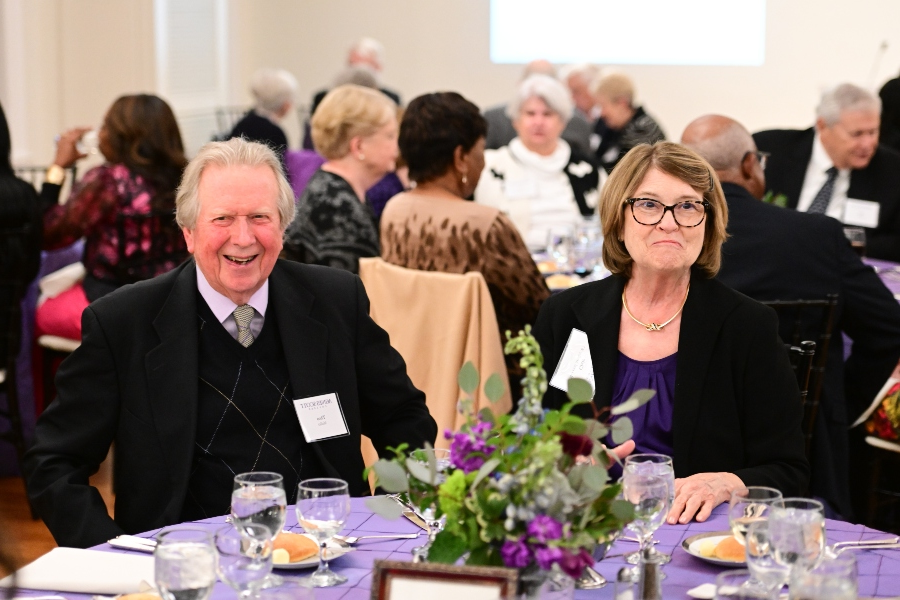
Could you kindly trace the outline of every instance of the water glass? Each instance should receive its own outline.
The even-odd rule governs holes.
[[[562,227],[549,230],[547,234],[547,246],[546,250],[549,257],[555,261],[557,266],[555,270],[558,272],[570,272],[572,269],[572,253],[573,231],[572,227]]]
[[[346,577],[340,576],[329,569],[325,556],[327,541],[341,531],[350,513],[350,500],[347,482],[339,479],[327,478],[317,478],[302,481],[298,486],[298,494],[296,508],[298,522],[319,544],[319,568],[308,578],[313,587],[328,587],[338,585],[347,581]]]
[[[589,220],[579,225],[576,229],[572,245],[572,259],[575,272],[584,275],[591,274],[601,260],[603,237],[600,222]]]
[[[792,575],[796,569],[809,570],[816,566],[824,552],[825,540],[825,529],[824,508],[821,502],[815,500],[800,498],[785,498],[781,507],[772,507],[769,519],[769,534],[776,561],[780,564],[791,568]]]
[[[285,578],[282,584],[277,587],[260,590],[258,593],[259,600],[314,600],[314,593],[308,582],[308,581],[295,578]]]
[[[790,598],[798,600],[856,600],[858,591],[858,579],[856,559],[851,553],[845,553],[836,557],[830,558],[823,558],[817,566],[810,570],[798,570],[792,575],[790,585]]]
[[[286,516],[286,496],[282,475],[272,472],[250,472],[235,475],[231,505],[232,524],[238,528],[248,524],[260,524],[266,526],[270,532],[273,539],[282,531]]]
[[[625,500],[632,503],[635,509],[635,519],[627,526],[634,531],[640,541],[639,553],[646,560],[651,557],[646,551],[649,547],[653,532],[661,526],[665,519],[669,510],[669,500],[670,488],[668,483],[667,476],[632,468],[626,467],[623,474],[623,496]]]
[[[778,563],[775,559],[774,552],[769,535],[769,524],[767,519],[751,523],[745,534],[745,554],[747,567],[753,577],[753,583],[770,592],[777,592],[788,580],[790,573],[789,568]]]
[[[210,534],[203,529],[175,527],[165,529],[156,536],[157,545],[154,551],[155,575],[156,586],[163,600],[206,600],[210,595],[216,580],[216,552]]]
[[[753,579],[751,573],[745,569],[722,572],[716,579],[716,600],[739,599],[763,599],[770,600],[777,597],[769,592],[756,586],[747,584]]]
[[[844,227],[843,232],[850,244],[852,249],[861,257],[865,257],[866,245],[866,236],[865,229],[861,227]]]
[[[649,475],[658,476],[665,480],[667,487],[667,506],[663,515],[663,521],[674,501],[674,483],[675,479],[672,458],[665,454],[634,454],[626,457],[624,465],[623,475],[629,471]],[[661,564],[667,564],[671,559],[670,555],[657,551],[655,546],[651,545],[648,550],[650,559]],[[636,551],[626,555],[626,561],[631,564],[639,564],[641,557],[641,551]]]
[[[253,596],[264,584],[266,578],[271,572],[273,543],[271,533],[265,525],[248,523],[238,527],[228,526],[218,531],[215,537],[215,543],[218,554],[218,574],[222,581],[237,591],[240,599],[245,600]]]
[[[730,527],[735,538],[743,545],[745,541],[745,535],[750,525],[755,522],[767,520],[773,506],[782,506],[783,496],[779,490],[772,488],[760,486],[750,486],[734,490],[731,495],[728,514]]]

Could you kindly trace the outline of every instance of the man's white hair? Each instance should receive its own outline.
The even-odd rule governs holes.
[[[556,78],[546,75],[537,74],[529,77],[520,84],[515,96],[507,106],[506,114],[513,121],[518,119],[523,104],[532,97],[540,97],[552,111],[557,113],[565,124],[571,119],[574,110],[571,96],[568,89]]]
[[[816,110],[816,116],[824,121],[826,125],[830,127],[840,121],[841,113],[848,111],[865,111],[880,114],[881,110],[881,100],[877,95],[859,86],[849,83],[844,83],[825,91]]]
[[[599,66],[591,63],[582,63],[564,66],[560,71],[560,80],[566,81],[571,77],[576,75],[581,76],[590,87],[599,78],[601,70]]]
[[[376,63],[380,66],[383,65],[384,53],[384,47],[379,41],[369,37],[363,37],[356,42],[351,48],[350,53],[365,57]]]
[[[255,108],[266,114],[266,116],[279,113],[286,102],[290,103],[294,102],[298,86],[296,78],[289,72],[283,69],[263,68],[256,71],[251,79],[250,89],[255,101]]]

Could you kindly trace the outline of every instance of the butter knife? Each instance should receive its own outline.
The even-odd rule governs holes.
[[[420,516],[411,510],[404,510],[402,514],[411,522],[418,526],[423,530],[430,534],[430,528],[421,516]]]

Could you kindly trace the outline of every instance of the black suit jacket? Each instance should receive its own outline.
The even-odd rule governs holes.
[[[880,144],[867,168],[851,171],[848,198],[876,201],[880,206],[878,228],[866,228],[866,252],[869,257],[900,262],[900,153]],[[796,208],[811,155],[815,134],[814,127],[806,130],[772,130],[759,132],[753,135],[759,150],[771,153],[765,172],[768,190],[787,195],[789,208]]]
[[[178,522],[187,489],[195,446],[198,387],[198,332],[196,267],[192,260],[168,274],[118,290],[90,305],[83,313],[83,344],[62,364],[57,375],[58,396],[38,420],[34,445],[26,456],[27,488],[36,508],[60,545],[88,547],[123,533],[137,533]],[[275,312],[295,398],[337,392],[351,435],[310,444],[328,475],[346,480],[353,496],[367,493],[360,447],[360,433],[369,436],[379,452],[406,441],[415,447],[435,440],[437,428],[425,405],[424,395],[411,385],[402,357],[389,345],[388,335],[368,317],[368,299],[358,277],[335,269],[278,261],[269,278],[269,309]],[[115,521],[109,518],[98,491],[88,484],[88,476],[96,471],[113,441],[116,445],[114,472],[116,491]]]
[[[870,267],[866,266],[852,250],[843,234],[841,223],[829,217],[796,212],[766,204],[754,198],[741,186],[725,182],[723,186],[729,210],[728,241],[724,244],[722,266],[718,277],[725,284],[758,300],[824,299],[829,292],[840,295],[835,317],[835,332],[830,343],[823,390],[815,433],[812,492],[827,499],[843,516],[852,516],[849,501],[847,427],[869,404],[900,358],[900,305]],[[842,331],[853,340],[852,352],[845,365]],[[790,335],[790,328],[782,328],[783,336]]]
[[[732,472],[747,485],[764,485],[778,488],[786,495],[802,494],[810,476],[802,438],[799,390],[784,347],[777,333],[777,318],[774,311],[694,271],[682,316],[677,359],[673,418],[673,460],[676,478],[704,472]],[[553,374],[573,327],[587,332],[596,385],[594,404],[599,410],[610,405],[615,381],[624,277],[612,276],[604,280],[579,286],[551,297],[542,305],[534,330],[543,352],[547,374]],[[550,387],[544,399],[546,407],[557,408],[566,401],[565,393]],[[592,418],[590,406],[580,404],[573,412]]]

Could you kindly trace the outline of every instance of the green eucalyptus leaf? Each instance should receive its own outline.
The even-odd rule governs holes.
[[[561,425],[562,430],[572,435],[581,435],[585,433],[587,429],[585,423],[581,418],[573,416],[568,416],[563,421]]]
[[[399,503],[386,496],[373,496],[365,499],[364,503],[371,511],[388,520],[394,520],[398,518],[402,515],[403,508]]]
[[[475,478],[471,484],[470,489],[475,489],[480,482],[486,477],[502,462],[496,457],[485,462],[478,471]]]
[[[621,522],[626,523],[631,522],[634,518],[634,505],[631,503],[624,500],[617,500],[612,501],[610,505],[610,512]]]
[[[409,487],[406,473],[400,465],[394,462],[383,459],[379,459],[373,466],[377,479],[378,484],[386,491],[390,493],[398,493],[407,491]]]
[[[588,466],[585,470],[583,476],[583,482],[585,486],[597,493],[601,492],[604,488],[609,478],[608,472],[604,469],[598,466]]]
[[[434,484],[435,480],[435,476],[429,467],[428,463],[418,461],[412,458],[407,458],[405,463],[409,473],[421,481],[428,484]]]
[[[576,404],[585,404],[590,402],[593,396],[593,389],[588,381],[578,378],[570,378],[567,383],[567,394],[570,400]]]
[[[428,558],[429,562],[452,564],[456,562],[466,551],[466,542],[464,538],[452,534],[445,530],[437,534],[428,552]]]
[[[610,432],[607,426],[594,419],[584,419],[585,427],[585,434],[592,438],[593,440],[598,441],[602,440]]]
[[[610,427],[613,442],[618,445],[632,438],[633,434],[633,425],[631,419],[624,415],[614,422]]]
[[[484,392],[490,402],[495,403],[503,396],[506,390],[506,385],[503,378],[497,373],[493,373],[487,380],[484,385]]]
[[[651,389],[641,389],[636,391],[624,402],[614,407],[609,411],[612,416],[628,413],[638,408],[646,403],[656,395],[656,391]]]
[[[495,425],[495,416],[493,412],[489,408],[485,407],[479,411],[479,419],[484,422],[490,423],[491,425]]]
[[[467,361],[460,370],[458,376],[458,385],[466,394],[471,395],[477,390],[479,382],[479,375],[475,366],[471,361]]]

